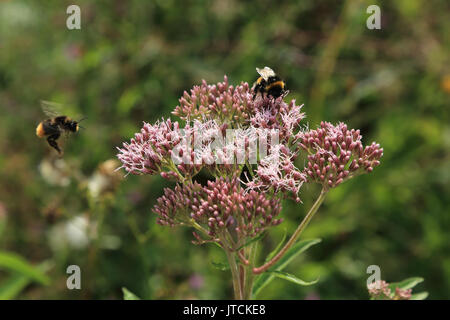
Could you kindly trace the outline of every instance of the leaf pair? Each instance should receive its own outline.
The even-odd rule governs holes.
[[[278,262],[267,271],[256,277],[253,289],[253,297],[255,297],[260,293],[262,289],[266,286],[276,277],[290,281],[299,285],[305,286],[310,285],[317,283],[318,279],[309,282],[302,280],[291,274],[282,271],[288,264],[300,254],[305,251],[312,246],[322,241],[319,239],[311,239],[309,240],[303,240],[298,242],[291,247],[283,256]],[[285,237],[284,235],[283,239],[274,251],[269,254],[267,260],[270,260],[279,251],[284,241]]]

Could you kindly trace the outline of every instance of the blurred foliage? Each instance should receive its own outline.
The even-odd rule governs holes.
[[[118,145],[129,139],[143,122],[169,116],[182,93],[204,79],[211,83],[219,82],[226,73],[233,84],[243,81],[253,82],[256,77],[255,67],[270,66],[286,79],[292,97],[305,105],[310,127],[315,127],[321,120],[346,122],[350,127],[360,128],[366,144],[376,140],[385,149],[382,164],[372,174],[359,177],[333,190],[304,234],[303,239],[321,237],[322,241],[289,265],[286,271],[306,279],[321,279],[315,286],[303,287],[281,280],[273,281],[259,294],[262,299],[368,299],[366,287],[367,265],[380,265],[382,279],[393,281],[417,275],[426,279],[419,289],[428,291],[431,299],[449,299],[450,285],[450,116],[450,3],[444,0],[358,1],[246,1],[228,0],[76,1],[81,8],[81,30],[67,30],[66,23],[68,1],[0,1],[0,250],[17,253],[36,267],[46,262],[51,283],[47,286],[21,282],[19,298],[100,299],[122,299],[122,286],[144,299],[209,298],[221,299],[231,297],[229,274],[213,267],[210,261],[223,262],[225,258],[219,248],[209,245],[194,247],[190,230],[157,226],[150,210],[164,187],[171,184],[158,177],[117,177],[110,169]],[[70,106],[73,114],[86,115],[85,129],[66,140],[64,158],[57,159],[55,152],[35,136],[35,127],[44,117],[39,106],[39,100],[50,100]],[[284,230],[291,234],[317,195],[319,189],[308,187],[302,189],[303,206],[286,200],[283,211],[286,221],[264,238],[264,250],[269,253],[283,236]],[[80,265],[82,272],[82,290],[68,290],[66,268],[72,264]],[[366,7],[371,4],[381,5],[382,30],[368,30]],[[0,285],[11,276],[7,270],[0,269]]]

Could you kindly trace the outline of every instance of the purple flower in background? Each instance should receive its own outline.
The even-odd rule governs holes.
[[[189,285],[192,289],[197,290],[201,290],[204,285],[204,277],[198,274],[193,274],[189,279]]]
[[[315,292],[310,292],[312,293],[308,293],[305,298],[305,300],[320,300],[320,298],[319,294]]]

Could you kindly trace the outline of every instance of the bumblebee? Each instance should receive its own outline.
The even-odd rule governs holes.
[[[50,108],[51,105],[55,106],[56,104],[44,101],[42,101],[42,108],[45,114],[52,117],[39,123],[36,129],[36,133],[37,137],[42,138],[47,137],[47,141],[49,145],[53,148],[61,155],[62,151],[57,142],[60,137],[62,133],[73,133],[78,132],[80,127],[79,122],[84,119],[77,121],[73,120],[67,116],[63,115],[57,115],[57,112]]]
[[[279,77],[275,73],[272,69],[266,66],[262,69],[256,68],[256,70],[260,76],[253,85],[252,89],[254,92],[253,99],[255,99],[258,94],[270,96],[271,96],[275,99],[287,93],[285,89],[285,82]]]

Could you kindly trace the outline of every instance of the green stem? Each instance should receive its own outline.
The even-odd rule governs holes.
[[[300,224],[297,228],[294,233],[289,240],[281,250],[269,261],[263,265],[257,268],[253,268],[253,274],[259,274],[264,272],[276,263],[288,250],[296,241],[309,222],[317,211],[320,206],[324,200],[328,190],[323,188],[318,198]]]
[[[237,300],[241,300],[242,298],[242,294],[240,280],[239,270],[236,261],[235,253],[232,252],[226,248],[224,248],[226,253],[232,275],[234,294],[234,299]]]
[[[208,231],[196,222],[195,220],[191,218],[189,222],[190,222],[191,226],[195,228],[197,230],[201,232],[206,235],[208,235]]]
[[[257,242],[248,246],[248,257],[249,265],[245,267],[245,282],[243,295],[243,299],[246,300],[252,299],[251,298],[253,286],[254,275],[252,271],[252,270],[254,266],[257,248]]]

